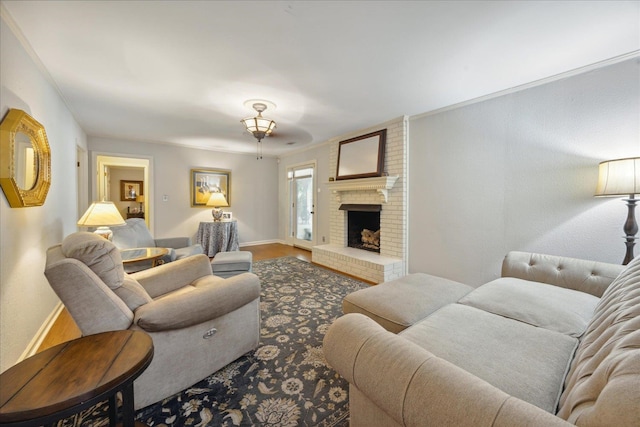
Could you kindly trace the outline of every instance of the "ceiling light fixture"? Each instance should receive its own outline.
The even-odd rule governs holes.
[[[242,119],[241,121],[249,132],[257,139],[257,159],[262,159],[262,147],[261,140],[272,133],[272,132],[276,127],[276,122],[262,116],[262,113],[267,109],[267,105],[265,103],[257,102],[251,106],[258,112],[258,116]]]

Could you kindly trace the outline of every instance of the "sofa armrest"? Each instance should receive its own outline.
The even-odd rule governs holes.
[[[405,426],[423,426],[428,419],[429,425],[484,426],[505,426],[509,425],[532,426],[538,425],[553,426],[570,426],[567,422],[533,405],[511,396],[473,375],[397,335],[389,332],[364,315],[355,313],[345,315],[335,321],[329,329],[324,339],[324,354],[329,364],[352,385],[399,424]],[[358,420],[352,420],[354,426]]]
[[[192,245],[190,237],[172,237],[170,238],[158,238],[154,239],[157,247],[174,248],[173,249],[186,247]]]
[[[199,279],[206,276],[212,276],[211,266],[209,259],[206,255],[200,254],[178,260],[145,270],[131,274],[131,277],[138,281],[142,285],[152,298],[171,292],[190,284]]]
[[[195,282],[195,286],[189,285],[174,292],[160,297],[149,303],[139,307],[135,312],[134,323],[147,332],[156,332],[184,328],[211,320],[231,312],[259,298],[260,294],[260,282],[256,275],[248,273],[227,279],[223,279],[215,276],[210,276]]]
[[[512,251],[507,254],[502,265],[502,277],[513,277],[531,281],[544,283],[588,293],[597,297],[601,297],[605,290],[622,271],[625,267],[621,265],[558,256],[524,252]]]

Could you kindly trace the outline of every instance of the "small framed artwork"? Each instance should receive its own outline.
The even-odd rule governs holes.
[[[231,192],[231,170],[207,169],[191,169],[190,174],[190,183],[191,207],[205,207],[212,193],[220,192],[224,196],[228,206],[231,206],[230,192]]]
[[[223,221],[232,221],[232,212],[223,212]]]
[[[120,201],[136,201],[136,198],[143,195],[143,181],[120,180]]]

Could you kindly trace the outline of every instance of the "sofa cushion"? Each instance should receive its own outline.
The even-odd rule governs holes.
[[[61,245],[61,251],[65,257],[77,259],[89,267],[109,288],[114,289],[122,285],[124,277],[124,273],[122,261],[120,253],[116,246],[106,239],[94,233],[86,232],[77,232],[71,234],[64,239]]]
[[[462,304],[449,304],[399,334],[403,337],[442,358],[475,375],[507,393],[541,408],[551,413],[555,412],[562,389],[564,379],[569,367],[578,340],[567,335],[534,326],[493,314]]]
[[[422,273],[414,273],[392,281],[386,282],[354,292],[346,296],[343,301],[343,313],[360,313],[366,315],[391,332],[398,333],[447,304],[454,302],[474,289],[470,286],[450,280]]]
[[[582,292],[551,285],[514,278],[501,278],[481,286],[460,299],[459,303],[467,305],[512,319],[565,334],[574,337],[580,337],[584,332],[592,316],[599,299],[592,295]]]

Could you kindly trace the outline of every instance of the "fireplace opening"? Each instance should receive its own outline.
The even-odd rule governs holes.
[[[342,205],[339,209],[347,211],[347,246],[358,249],[362,249],[374,252],[380,252],[380,215],[381,205],[362,205]]]

